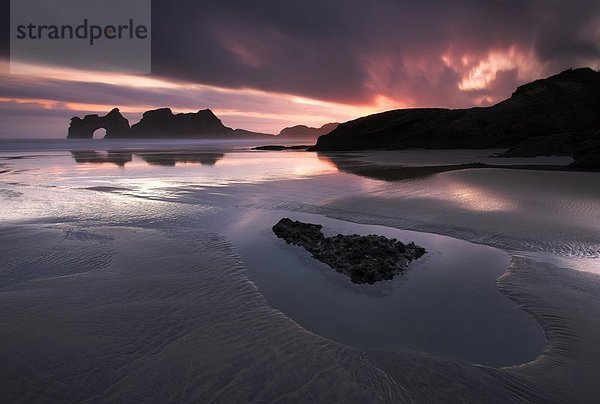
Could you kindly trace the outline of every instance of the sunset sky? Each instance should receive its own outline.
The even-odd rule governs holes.
[[[144,110],[167,106],[179,113],[211,108],[227,126],[277,134],[283,127],[298,124],[317,126],[333,121],[343,121],[379,111],[409,107],[463,107],[493,104],[509,96],[517,85],[573,67],[587,66],[600,70],[600,5],[598,1],[416,1],[224,1],[152,1],[152,75],[132,75],[96,72],[47,66],[44,74],[9,74],[9,1],[2,0],[2,33],[0,49],[0,137],[65,137],[70,116],[105,112],[116,106],[134,123]]]

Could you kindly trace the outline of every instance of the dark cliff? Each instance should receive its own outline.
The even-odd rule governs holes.
[[[442,149],[449,148],[509,148],[531,138],[569,132],[597,133],[593,130],[600,127],[600,73],[588,68],[565,71],[557,75],[520,86],[509,99],[490,107],[451,110],[434,108],[394,110],[364,117],[344,123],[327,135],[321,136],[312,149],[322,151],[350,150],[384,148],[389,149],[399,149],[412,147]]]

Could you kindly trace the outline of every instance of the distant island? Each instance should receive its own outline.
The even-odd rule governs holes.
[[[329,133],[338,127],[339,123],[335,122],[333,123],[328,123],[318,128],[314,127],[310,127],[305,125],[298,125],[284,128],[278,135],[281,139],[298,139],[316,141],[319,136],[325,135]]]
[[[185,113],[173,114],[170,108],[161,108],[144,112],[141,120],[137,123],[130,126],[129,122],[120,112],[117,107],[104,116],[100,116],[96,114],[87,115],[83,118],[73,117],[68,130],[67,139],[92,139],[95,131],[101,128],[106,130],[105,139],[150,139],[215,138],[258,138],[267,139],[275,137],[269,134],[254,132],[241,129],[233,129],[226,126],[220,120],[210,109],[200,110],[195,113]]]
[[[588,68],[565,70],[556,75],[519,86],[510,98],[493,106],[463,109],[422,108],[393,110],[364,117],[341,124],[331,132],[318,138],[316,145],[308,150],[321,151],[347,151],[351,150],[420,148],[437,149],[465,149],[508,148],[507,156],[568,155],[574,157],[573,167],[600,169],[600,73]]]
[[[140,121],[130,126],[129,121],[123,116],[118,108],[114,108],[103,117],[96,114],[90,114],[83,117],[72,117],[68,132],[67,139],[92,139],[95,131],[99,129],[106,129],[105,139],[146,139],[151,138],[170,139],[193,138],[252,138],[273,139],[275,135],[250,131],[242,129],[233,129],[225,126],[219,118],[209,109],[200,110],[194,113],[182,113],[174,114],[170,108],[161,108],[144,112]],[[287,140],[309,140],[311,145],[318,137],[329,133],[337,127],[340,123],[328,123],[318,128],[301,125],[283,128],[276,138]]]

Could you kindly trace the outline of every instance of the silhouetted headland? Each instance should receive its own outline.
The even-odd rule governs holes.
[[[329,123],[325,124],[319,128],[311,127],[304,125],[298,125],[282,129],[278,136],[282,138],[289,139],[300,139],[316,141],[318,137],[329,133],[339,126],[339,123],[335,122],[336,123]]]
[[[130,126],[129,122],[116,107],[104,116],[100,116],[96,114],[87,115],[83,118],[73,117],[68,130],[67,139],[92,139],[95,131],[101,128],[106,130],[105,139],[146,139],[150,138],[159,139],[213,138],[232,138],[236,139],[253,138],[272,138],[273,135],[226,127],[221,121],[210,109],[200,110],[195,113],[184,113],[174,114],[169,107],[146,111],[139,122]]]
[[[600,84],[600,73],[588,68],[580,68],[565,71],[556,75],[520,86],[510,98],[493,106],[464,109],[423,108],[393,110],[364,117],[341,124],[329,134],[320,137],[312,150],[323,151],[347,151],[351,150],[425,148],[432,149],[467,149],[510,148],[509,156],[533,156],[551,154],[563,154],[573,156],[575,160],[573,166],[584,168],[600,168]]]

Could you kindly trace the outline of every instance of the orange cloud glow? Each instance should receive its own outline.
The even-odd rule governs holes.
[[[130,91],[153,91],[160,95],[154,99],[142,96],[143,102],[125,98],[118,104],[113,104],[98,102],[87,102],[80,100],[62,100],[50,98],[51,92],[44,93],[48,98],[34,98],[2,97],[0,102],[33,103],[47,109],[63,109],[82,112],[102,114],[117,106],[123,113],[139,117],[146,110],[163,107],[171,107],[176,112],[194,112],[200,109],[210,108],[220,117],[225,125],[268,133],[278,133],[283,127],[299,124],[318,126],[335,121],[340,122],[385,110],[406,106],[382,94],[378,94],[367,103],[362,105],[355,105],[324,101],[290,94],[270,92],[246,88],[235,89],[180,81],[173,81],[159,77],[84,71],[47,66],[20,65],[21,71],[33,73],[20,76],[23,81],[30,81],[41,87],[47,82],[59,80],[67,88],[70,82],[75,85],[82,83],[100,84],[113,86]],[[12,77],[0,73],[0,79]],[[177,100],[177,105],[171,104],[171,99]],[[186,97],[180,102],[181,93]]]
[[[442,61],[449,67],[455,70],[461,74],[462,79],[458,86],[460,90],[467,91],[489,89],[495,80],[498,72],[516,70],[519,81],[529,81],[541,76],[546,68],[531,51],[524,51],[516,46],[512,46],[507,49],[493,50],[489,52],[482,57],[478,57],[471,55],[460,55],[454,56],[446,54],[441,57]]]

